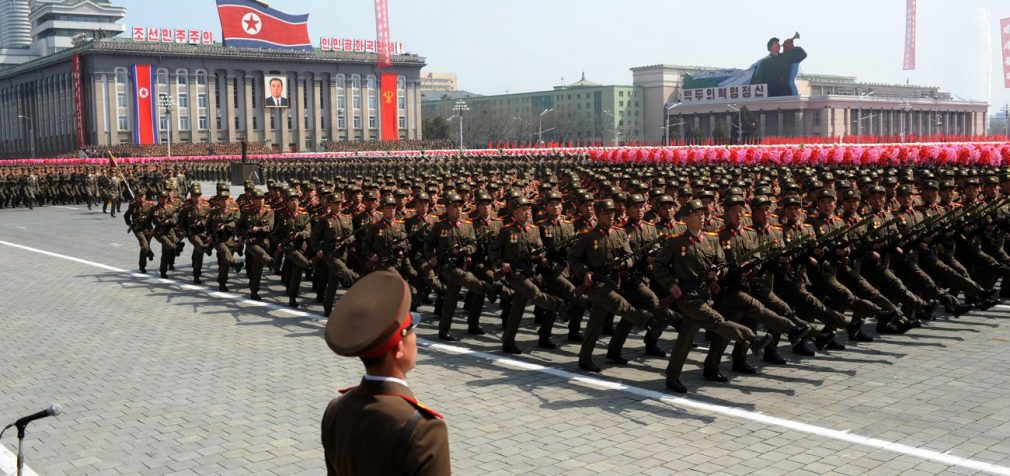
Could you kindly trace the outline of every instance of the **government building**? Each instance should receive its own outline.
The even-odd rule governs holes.
[[[902,141],[905,136],[982,135],[988,131],[988,103],[960,99],[935,87],[857,82],[855,77],[799,74],[796,80],[797,96],[765,97],[765,89],[751,86],[689,88],[688,78],[719,70],[717,68],[667,65],[632,67],[634,85],[641,89],[644,99],[645,141],[660,145],[666,138],[664,130],[669,125],[669,140],[695,137],[712,138],[718,130],[734,131],[742,115],[738,110],[746,108],[752,120],[743,127],[758,137],[830,137],[842,140],[847,136],[890,136]]]
[[[275,151],[294,152],[320,151],[330,141],[372,141],[380,138],[380,74],[375,53],[315,50],[311,52],[227,47],[205,40],[162,43],[113,38],[92,40],[19,65],[0,70],[0,158],[54,155],[85,147],[133,144],[139,115],[136,106],[137,94],[153,94],[157,106],[156,123],[160,142],[213,144],[245,141],[267,145]],[[399,139],[421,139],[420,72],[426,61],[413,53],[392,56],[392,67],[381,72],[397,74],[396,108]],[[284,96],[290,100],[288,108],[266,107],[268,80],[277,77],[286,78]],[[131,70],[133,65],[151,65],[155,75],[152,92],[136,90]]]

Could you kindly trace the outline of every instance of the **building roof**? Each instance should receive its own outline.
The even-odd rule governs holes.
[[[453,100],[472,98],[484,97],[484,95],[461,90],[455,91],[422,91],[421,98],[422,102],[432,101]]]
[[[84,56],[95,54],[104,55],[134,56],[155,55],[161,57],[173,57],[211,59],[246,59],[307,63],[349,63],[372,64],[377,63],[377,55],[373,53],[337,52],[316,50],[312,51],[279,50],[271,49],[227,47],[219,43],[212,45],[201,45],[136,42],[130,39],[110,38],[93,41],[10,68],[0,70],[0,80],[42,67],[68,60],[71,56],[78,53]],[[414,54],[392,55],[393,65],[425,66],[425,58]]]

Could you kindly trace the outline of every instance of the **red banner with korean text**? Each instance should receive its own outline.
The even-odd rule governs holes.
[[[1001,44],[1003,64],[1004,78],[1005,88],[1010,88],[1010,18],[1001,19],[1000,25],[1001,31]]]
[[[397,141],[399,138],[399,131],[397,87],[397,75],[394,73],[381,73],[380,80],[381,124],[381,141]]]
[[[916,40],[916,34],[917,0],[906,0],[906,26],[903,70],[915,70]]]
[[[75,141],[76,147],[79,149],[83,148],[86,143],[84,124],[83,77],[80,54],[72,54],[72,75],[74,99]]]
[[[388,0],[375,0],[376,37],[377,57],[378,55],[377,64],[379,68],[385,68],[391,66],[391,56],[390,39],[388,9]]]

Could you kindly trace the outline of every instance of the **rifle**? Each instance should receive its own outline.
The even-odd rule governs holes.
[[[461,238],[459,242],[455,243],[450,249],[438,254],[425,262],[421,270],[426,273],[445,261],[451,261],[459,257],[462,249],[468,246],[475,244],[475,240],[468,238]]]

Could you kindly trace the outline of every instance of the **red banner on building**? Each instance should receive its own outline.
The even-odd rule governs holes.
[[[395,73],[381,73],[380,80],[381,120],[381,139],[384,141],[396,141],[399,139],[398,120],[397,76]]]
[[[906,0],[906,21],[905,44],[903,70],[915,70],[916,42],[916,29],[917,7],[916,0]]]
[[[391,66],[391,52],[388,11],[388,0],[375,0],[376,38],[377,54],[378,58],[377,63],[379,68],[385,68]]]
[[[1001,44],[1003,63],[1004,79],[1005,87],[1010,89],[1010,18],[1001,19],[1000,25],[1001,31]]]
[[[150,145],[158,143],[158,135],[156,105],[153,97],[154,71],[150,64],[134,64],[132,68],[134,87],[134,144],[139,145]]]
[[[81,59],[79,54],[72,54],[72,73],[74,100],[75,142],[78,149],[83,148],[86,142],[84,124],[83,87],[83,77],[82,72]]]

